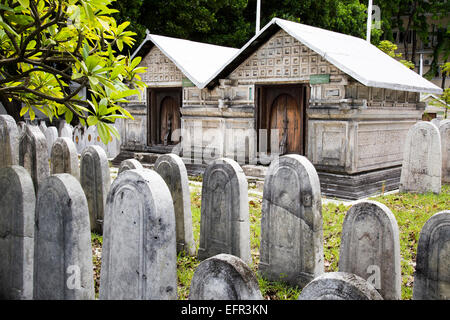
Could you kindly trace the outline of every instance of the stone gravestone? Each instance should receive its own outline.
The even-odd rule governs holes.
[[[99,299],[156,300],[177,299],[177,287],[175,217],[170,191],[164,181],[156,172],[146,169],[128,170],[122,173],[114,180],[107,198],[103,238],[102,260]]]
[[[417,250],[416,267],[413,291],[413,300],[450,300],[450,210],[446,210],[435,214],[426,222],[420,233]]]
[[[203,177],[201,208],[200,243],[197,257],[202,260],[223,253],[231,254],[239,257],[247,264],[251,264],[249,214],[247,181],[244,173],[241,167],[234,160],[223,158],[212,161],[205,171]]]
[[[190,300],[262,300],[262,296],[259,287],[258,281],[252,270],[247,266],[243,260],[235,256],[226,254],[220,254],[207,259],[200,263],[195,272],[191,282],[189,297]]]
[[[35,194],[33,182],[30,175],[23,167],[17,166],[6,167],[0,169],[0,279],[0,299],[11,299],[18,300],[27,299],[32,299],[33,295],[33,261],[34,239],[35,205]]]
[[[441,121],[439,129],[441,138],[442,165],[442,183],[450,183],[450,118],[445,120]]]
[[[74,142],[78,153],[81,154],[85,147],[85,140],[84,136],[85,128],[83,128],[79,125],[74,128],[73,139]]]
[[[402,168],[401,173],[400,186],[399,188],[401,193],[407,192],[420,193],[433,192],[439,195],[441,188],[441,170],[442,166],[441,151],[441,144],[439,130],[435,125],[429,122],[422,121],[417,123],[409,130],[405,144]]]
[[[17,121],[17,126],[19,133],[19,139],[20,141],[20,137],[25,133],[27,126],[27,124],[23,121],[19,121],[18,123]]]
[[[434,120],[433,118],[430,122],[435,125],[439,128],[440,122],[440,120],[436,118]]]
[[[66,137],[72,140],[73,138],[73,130],[70,124],[65,124],[61,129],[60,137]]]
[[[332,272],[330,273],[325,273],[312,281],[304,288],[299,296],[298,300],[384,300],[378,292],[370,283],[358,276],[353,274],[341,272]]]
[[[143,169],[143,167],[141,163],[138,160],[134,159],[127,159],[122,161],[119,168],[118,173],[119,174],[127,170],[138,169]]]
[[[33,181],[36,193],[37,193],[40,184],[44,179],[50,175],[48,152],[48,146],[45,137],[37,126],[27,125],[25,132],[20,138],[19,147],[19,165],[20,165],[27,169],[31,176]]]
[[[80,184],[76,178],[71,175],[65,173],[53,175],[44,180],[40,188],[37,199],[36,208],[35,240],[34,255],[34,299],[41,300],[76,300],[95,299],[94,286],[91,238],[88,208],[86,198]]]
[[[176,221],[177,252],[184,251],[194,257],[196,249],[192,227],[192,220],[190,196],[188,177],[186,168],[181,158],[173,153],[159,156],[154,166],[154,170],[161,175],[168,186],[172,196],[174,206]]]
[[[51,158],[51,151],[53,144],[56,140],[58,137],[58,132],[56,127],[52,126],[51,126],[46,129],[44,134],[46,138],[47,142],[48,150],[48,157]]]
[[[0,168],[1,168],[13,165],[18,165],[19,161],[18,145],[19,143],[19,131],[16,124],[15,120],[11,116],[7,115],[0,115]]]
[[[80,171],[78,161],[78,154],[75,146],[73,142],[70,138],[64,137],[59,137],[54,143],[52,147],[51,158],[51,174],[66,173],[71,174],[79,180],[80,178]]]
[[[102,228],[104,215],[104,209],[106,202],[106,198],[110,187],[111,181],[108,159],[104,150],[98,146],[91,145],[91,146],[86,147],[81,156],[80,169],[80,181],[87,198],[90,216],[91,230],[100,233],[102,232]]]
[[[282,281],[295,286],[303,287],[309,282],[324,272],[323,235],[320,183],[316,170],[307,158],[299,155],[286,155],[272,162],[267,173],[264,184],[262,208],[261,229],[261,241],[259,271],[265,278],[274,281]]]
[[[45,135],[45,131],[47,128],[46,122],[44,121],[40,121],[39,128],[44,135]]]
[[[353,205],[347,213],[343,225],[339,258],[339,271],[356,274],[371,283],[380,293],[384,299],[391,300],[401,300],[401,284],[402,280],[401,271],[401,263],[399,233],[397,222],[391,211],[384,205],[375,201],[360,201]]]

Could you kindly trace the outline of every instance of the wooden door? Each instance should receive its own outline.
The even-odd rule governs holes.
[[[163,145],[170,145],[175,144],[179,142],[179,131],[175,132],[175,130],[181,128],[180,117],[180,112],[179,107],[176,101],[173,97],[168,96],[161,102],[160,123],[160,140]]]
[[[277,86],[261,86],[257,87],[257,109],[255,114],[256,120],[256,125],[258,129],[266,129],[269,131],[267,137],[267,146],[271,147],[270,135],[270,130],[277,129],[278,133],[279,144],[278,145],[280,154],[291,153],[305,155],[305,150],[306,114],[305,107],[308,94],[308,88],[304,85],[281,85]],[[267,151],[273,152],[271,149]]]
[[[180,141],[180,137],[175,130],[181,128],[181,114],[180,110],[182,102],[182,93],[181,88],[148,88],[148,104],[149,108],[148,113],[148,145],[152,146],[159,145],[172,145],[176,144]]]
[[[270,121],[270,130],[279,130],[279,146],[280,154],[291,153],[300,153],[301,149],[301,125],[300,112],[298,104],[292,96],[287,94],[280,94],[274,101],[271,108]]]

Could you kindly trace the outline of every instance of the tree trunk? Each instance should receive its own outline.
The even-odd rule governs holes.
[[[8,115],[12,116],[16,122],[24,120],[22,119],[24,118],[20,116],[21,104],[21,102],[17,100],[13,99],[12,101],[9,101],[7,97],[4,95],[0,94],[0,101],[4,107]]]

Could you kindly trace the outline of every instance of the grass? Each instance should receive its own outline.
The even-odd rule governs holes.
[[[414,194],[393,194],[370,198],[384,204],[391,210],[396,217],[400,233],[401,264],[402,274],[402,300],[408,300],[412,298],[412,292],[414,276],[416,252],[420,231],[425,223],[433,214],[450,208],[450,185],[443,185],[441,195],[429,194],[420,195]],[[252,195],[249,199],[249,209],[251,238],[252,270],[256,273],[260,288],[264,299],[277,300],[296,300],[301,291],[299,288],[290,286],[281,282],[270,282],[263,278],[257,273],[259,260],[261,208],[262,200],[260,196]],[[325,272],[333,272],[338,271],[339,252],[343,220],[350,206],[346,206],[342,204],[327,203],[322,206],[324,245],[324,258]],[[178,299],[184,300],[188,298],[190,283],[196,268],[200,262],[196,257],[192,257],[179,253],[177,261],[178,287]],[[198,249],[199,243],[201,207],[201,186],[194,186],[191,190],[191,202],[194,238]],[[93,246],[101,246],[102,241],[100,236],[93,234]],[[94,257],[94,271],[98,272],[97,280],[99,276],[99,264],[98,257]],[[96,281],[96,290],[98,293],[98,285]]]

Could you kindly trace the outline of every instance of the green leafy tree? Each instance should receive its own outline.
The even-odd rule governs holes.
[[[84,125],[96,125],[102,141],[107,144],[113,134],[119,139],[119,134],[112,124],[119,118],[133,118],[121,105],[130,96],[137,95],[145,86],[138,75],[146,70],[139,67],[140,57],[132,60],[128,56],[119,54],[126,46],[133,46],[135,33],[127,30],[129,22],[118,24],[111,15],[117,12],[109,7],[113,0],[1,0],[0,5],[0,100],[9,114],[18,119],[28,113],[33,120],[37,109],[51,119],[63,116],[69,124],[75,116]],[[80,95],[83,89],[88,89],[88,96],[85,100]]]
[[[396,53],[397,48],[398,49],[397,45],[388,40],[382,40],[378,46],[379,49],[388,55],[393,58],[402,58],[402,54],[400,53]],[[410,61],[404,59],[400,59],[399,62],[411,69],[415,69],[415,64]]]

